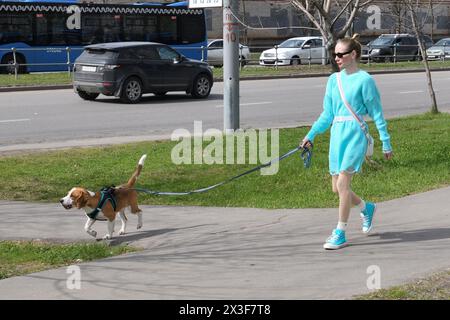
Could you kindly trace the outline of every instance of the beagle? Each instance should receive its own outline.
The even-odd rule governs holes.
[[[141,172],[147,155],[143,155],[140,159],[134,173],[126,184],[121,185],[117,187],[104,188],[99,192],[93,192],[81,187],[75,187],[71,189],[65,197],[60,199],[60,202],[64,208],[68,210],[74,207],[80,209],[84,209],[88,218],[84,228],[87,233],[93,237],[97,237],[97,232],[92,229],[92,225],[98,220],[107,221],[108,227],[108,232],[102,239],[111,239],[114,231],[115,218],[118,212],[122,225],[118,235],[125,234],[127,219],[125,213],[125,209],[130,208],[132,214],[137,214],[138,220],[137,229],[142,228],[142,210],[138,207],[137,198],[137,191],[133,189],[137,179]]]

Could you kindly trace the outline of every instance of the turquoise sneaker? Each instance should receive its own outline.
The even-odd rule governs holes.
[[[334,229],[330,237],[327,239],[325,244],[323,245],[324,249],[330,250],[334,250],[339,249],[346,246],[347,242],[345,236],[345,231],[338,229]]]
[[[368,234],[371,230],[373,225],[372,220],[373,222],[373,217],[376,210],[376,204],[370,202],[366,202],[366,206],[364,210],[362,211],[361,211],[360,215],[363,221],[362,224],[362,232],[366,234]]]

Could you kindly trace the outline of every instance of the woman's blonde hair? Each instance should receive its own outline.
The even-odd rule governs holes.
[[[356,54],[356,59],[359,60],[361,56],[361,45],[359,41],[358,42],[360,35],[357,33],[356,33],[351,37],[346,37],[338,40],[337,42],[342,44],[346,46],[349,52],[355,50]]]

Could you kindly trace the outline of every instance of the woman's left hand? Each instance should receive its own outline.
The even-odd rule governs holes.
[[[386,160],[388,160],[392,159],[393,155],[393,152],[391,151],[389,152],[384,152],[384,156]]]

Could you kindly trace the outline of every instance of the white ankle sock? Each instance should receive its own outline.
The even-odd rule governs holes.
[[[336,228],[337,229],[344,231],[346,230],[347,224],[348,223],[339,221]]]
[[[361,201],[358,205],[358,206],[362,212],[365,208],[366,206],[366,205],[365,201],[361,199]]]

